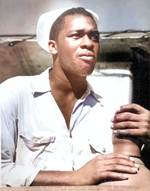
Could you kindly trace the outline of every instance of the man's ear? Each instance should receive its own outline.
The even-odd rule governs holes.
[[[48,45],[50,53],[53,55],[57,54],[57,46],[56,41],[52,40],[49,40]]]

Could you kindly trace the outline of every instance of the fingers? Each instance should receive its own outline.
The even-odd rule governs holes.
[[[115,159],[109,160],[108,163],[106,159],[105,164],[106,169],[109,165],[110,166],[113,168],[109,170],[113,170],[122,171],[124,167],[125,169],[126,167],[126,170],[130,172],[132,169],[130,168],[136,168],[136,171],[139,166],[132,161],[128,160],[130,159],[126,159],[120,158],[121,159],[117,158],[113,158]]]
[[[150,136],[150,112],[142,107],[136,104],[128,104],[130,105],[121,106],[119,110],[118,109],[113,119],[112,120],[113,124],[112,124],[111,128],[115,134],[129,135],[140,136]]]
[[[114,118],[110,121],[114,122],[127,121],[138,121],[139,119],[138,117],[137,119],[137,114],[134,114],[129,112],[125,112],[123,113],[119,113],[115,114]]]
[[[119,129],[113,130],[113,133],[116,135],[127,135],[128,137],[128,135],[140,138],[142,139],[143,136],[143,139],[149,137],[147,131],[147,129],[143,129],[145,128],[141,129]]]
[[[125,173],[120,173],[109,171],[108,171],[101,173],[101,175],[102,181],[99,182],[99,183],[104,181],[109,179],[110,180],[127,180],[128,179],[128,175]]]
[[[113,165],[111,166],[118,165],[122,165],[124,167],[135,168],[133,167],[137,168],[140,166],[136,164],[135,163],[133,159],[133,158],[128,157],[130,156],[119,154],[113,153],[111,154],[98,156],[97,159],[98,160],[100,164],[98,165],[101,165],[102,161],[105,161],[105,167],[108,168],[106,167]]]
[[[115,174],[118,173],[116,174],[122,173],[122,175],[126,173],[127,174],[136,174],[137,173],[139,169],[135,167],[132,167],[120,165],[109,165],[108,167],[106,166],[104,170],[104,172],[115,172]],[[115,177],[110,177],[113,178]],[[116,176],[115,178],[117,178]]]
[[[97,156],[98,159],[104,161],[102,160],[112,159],[110,160],[115,159],[117,160],[118,159],[125,159],[131,162],[132,162],[132,165],[134,161],[133,158],[132,158],[127,155],[115,153],[110,153],[112,154],[102,155]]]
[[[116,113],[129,112],[136,113],[136,114],[144,112],[146,110],[144,108],[137,104],[129,104],[127,105],[121,106],[117,111]]]
[[[114,123],[112,124],[111,129],[115,130],[120,129],[139,129],[139,127],[143,124],[139,122],[127,121],[122,121],[124,122],[120,122]]]
[[[119,134],[124,135],[137,136],[141,136],[142,134],[143,133],[138,130],[128,129],[121,130],[119,129],[117,130],[113,130],[113,133],[116,135],[121,135]]]
[[[76,176],[79,182],[81,182],[82,185],[90,185],[102,182],[108,179],[121,180],[128,179],[128,174],[136,174],[139,168],[139,165],[134,163],[133,159],[126,155],[125,155],[113,153],[112,154],[102,155],[100,155],[96,157],[90,161],[86,163],[83,167],[75,171],[77,176]]]
[[[107,179],[111,178],[109,179],[121,180],[128,179],[128,174],[136,174],[139,169],[139,165],[134,162],[132,158],[129,158],[129,156],[118,154],[113,153],[108,155],[98,156],[97,160],[100,160],[98,161],[97,162],[97,175],[98,173],[101,179],[102,180]]]
[[[120,122],[114,123],[112,124],[111,129],[112,129],[114,134],[130,135],[133,136],[143,136],[147,135],[147,134],[149,131],[149,124],[146,122],[140,121],[142,122],[126,121],[122,121],[124,122]]]

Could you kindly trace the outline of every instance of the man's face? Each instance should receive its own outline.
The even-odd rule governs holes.
[[[62,70],[66,73],[79,76],[86,76],[91,74],[95,66],[96,61],[99,50],[99,33],[97,29],[97,27],[95,23],[90,17],[86,17],[81,15],[76,15],[74,16],[67,16],[65,19],[65,24],[62,30],[60,31],[57,42],[57,56],[58,62],[57,62]]]

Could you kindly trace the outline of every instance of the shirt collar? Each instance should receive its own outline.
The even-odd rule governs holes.
[[[101,96],[97,93],[95,92],[93,88],[88,81],[88,89],[87,87],[89,94],[87,95],[91,94],[99,103],[101,101],[102,97],[103,96]]]
[[[35,96],[35,93],[37,98],[39,94],[40,95],[49,91],[51,91],[49,80],[49,73],[52,68],[48,67],[50,68],[47,68],[44,72],[39,75],[34,76],[34,77],[32,82],[33,92]]]
[[[32,84],[33,86],[33,91],[34,97],[37,97],[43,94],[49,92],[47,91],[51,91],[51,89],[49,81],[49,73],[52,68],[50,67],[48,68],[44,71],[44,72],[39,75],[34,76],[34,79]],[[102,98],[100,95],[95,92],[89,82],[87,82],[87,89],[86,91],[80,99],[83,100],[89,95],[91,94],[99,103]]]

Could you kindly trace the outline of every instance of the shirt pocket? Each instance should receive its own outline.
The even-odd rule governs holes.
[[[102,155],[110,153],[112,148],[111,149],[111,145],[108,144],[108,142],[103,141],[99,138],[101,137],[97,137],[93,136],[95,137],[91,137],[87,140],[89,140],[89,144],[91,151],[92,154],[100,154]]]
[[[50,143],[54,143],[56,138],[55,137],[55,133],[53,131],[49,130],[45,130],[41,131],[41,130],[39,131],[32,131],[24,132],[20,134],[20,137],[24,142],[27,148],[31,151],[37,151],[43,149],[44,149],[50,145]]]

